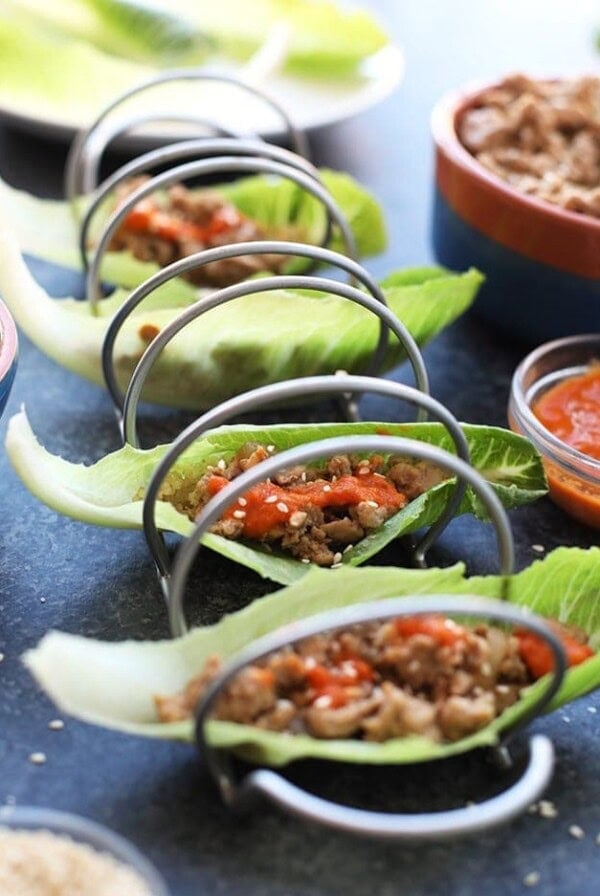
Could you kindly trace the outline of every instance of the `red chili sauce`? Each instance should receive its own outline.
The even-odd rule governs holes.
[[[543,426],[567,445],[595,460],[600,460],[600,364],[593,364],[587,372],[579,376],[569,378],[551,388],[533,405],[532,410]],[[557,503],[580,521],[600,528],[600,481],[597,486],[584,479],[570,474],[548,460],[545,464],[552,496]]]

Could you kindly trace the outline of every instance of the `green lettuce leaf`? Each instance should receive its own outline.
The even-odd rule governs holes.
[[[189,18],[176,14],[166,5],[133,0],[54,0],[50,3],[39,0],[9,0],[8,6],[29,20],[29,27],[40,29],[45,27],[87,42],[110,55],[161,66],[200,64],[214,45]]]
[[[24,411],[10,420],[6,441],[7,453],[16,471],[33,494],[56,511],[84,522],[120,528],[137,528],[141,526],[143,493],[153,471],[169,446],[159,446],[150,450],[133,449],[130,444],[90,466],[72,464],[47,452],[37,441],[29,425]],[[274,446],[279,451],[326,437],[377,432],[384,428],[388,434],[417,439],[452,451],[452,445],[444,426],[436,423],[379,424],[375,423],[343,424],[332,423],[269,426],[234,426],[215,429],[198,439],[182,457],[170,475],[170,483],[173,487],[195,482],[210,465],[216,465],[220,459],[229,460],[244,443],[251,441]],[[463,425],[473,465],[491,482],[502,502],[509,507],[516,507],[543,495],[546,490],[543,468],[538,454],[527,440],[509,431],[494,427]],[[363,563],[394,539],[433,522],[443,510],[454,485],[449,480],[432,488],[411,502],[343,556],[343,565],[354,566]],[[273,554],[252,545],[209,534],[202,540],[206,546],[274,581],[285,584],[305,575],[308,567],[290,556]],[[158,502],[156,512],[157,525],[185,536],[192,531],[192,523],[167,502]],[[467,490],[458,512],[484,516],[483,509],[471,490]]]
[[[270,238],[292,238],[298,241],[315,244],[320,242],[325,227],[326,215],[322,205],[293,182],[258,175],[211,188],[211,192],[220,193],[243,213],[263,226]],[[0,204],[2,219],[14,234],[23,253],[79,271],[82,267],[78,244],[78,225],[69,204],[63,201],[42,199],[14,188],[0,180]],[[354,235],[360,257],[377,254],[385,249],[387,238],[381,206],[372,195],[347,174],[326,169],[321,172],[322,181],[346,217]],[[101,271],[104,281],[127,287],[135,287],[158,270],[158,264],[140,261],[127,252],[107,252]],[[196,292],[186,281],[177,281],[171,288],[180,290],[183,298],[191,298]],[[335,231],[330,248],[341,249],[343,244]],[[96,233],[101,225],[100,213],[96,222]],[[80,200],[79,209],[83,208],[86,200]]]
[[[364,372],[378,339],[379,325],[374,315],[351,302],[330,295],[300,291],[279,291],[248,296],[213,310],[184,329],[161,354],[147,382],[144,399],[162,404],[195,410],[209,407],[231,396],[265,384],[302,376],[331,373],[341,368],[353,372]],[[123,291],[100,303],[99,316],[91,316],[87,304],[71,299],[53,300],[33,279],[10,232],[0,227],[0,293],[19,326],[39,349],[61,365],[102,386],[104,382],[101,367],[101,348],[109,319],[127,296]],[[384,287],[387,302],[419,344],[425,343],[471,306],[483,278],[475,269],[460,275],[422,268],[404,281]],[[146,327],[161,331],[196,295],[189,285],[182,282],[160,291],[128,318],[117,342],[115,354],[117,375],[123,389],[148,343],[141,335]],[[388,370],[403,360],[404,352],[393,337],[385,361]]]
[[[170,724],[157,724],[153,701],[154,695],[175,693],[197,674],[210,654],[228,659],[257,639],[282,626],[324,611],[355,604],[414,594],[469,594],[502,597],[504,580],[499,576],[465,578],[462,563],[449,568],[422,571],[388,568],[313,570],[299,582],[254,602],[245,609],[225,617],[214,626],[196,629],[182,638],[173,641],[105,643],[58,632],[48,633],[36,648],[25,655],[24,661],[39,683],[62,710],[85,721],[140,735],[193,741],[194,736],[192,720]],[[544,682],[538,682],[513,706],[486,728],[456,743],[440,745],[421,737],[394,739],[381,744],[349,740],[328,741],[263,731],[249,726],[213,721],[208,724],[207,736],[214,746],[231,747],[251,761],[277,766],[304,757],[377,764],[427,761],[497,743],[499,733],[512,725],[532,704]],[[600,549],[561,548],[509,579],[508,600],[545,616],[583,627],[596,651],[600,648]],[[555,709],[600,687],[600,654],[568,671],[550,709]],[[330,587],[334,574],[336,587]]]
[[[285,42],[282,66],[288,73],[313,78],[347,78],[355,74],[360,63],[388,44],[388,37],[369,12],[358,10],[350,11],[329,0],[253,0],[251,16],[244,0],[221,0],[217,3],[188,0],[152,0],[60,0],[44,3],[39,0],[20,0],[6,5],[34,32],[50,28],[64,38],[69,37],[113,57],[122,57],[161,67],[171,65],[196,65],[204,60],[211,49],[220,56],[245,61],[258,51],[275,26],[285,26]]]

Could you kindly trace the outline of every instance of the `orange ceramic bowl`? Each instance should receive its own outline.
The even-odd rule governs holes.
[[[542,455],[552,499],[575,519],[600,530],[600,461],[582,453],[559,439],[540,422],[531,410],[532,404],[549,388],[568,378],[584,373],[591,363],[600,360],[600,333],[567,338],[542,345],[526,357],[515,372],[512,382],[508,414],[511,428],[529,438]]]
[[[567,335],[600,330],[600,219],[570,211],[518,191],[480,164],[460,142],[457,130],[461,117],[467,109],[477,104],[480,95],[493,84],[449,94],[437,104],[432,114],[432,130],[435,147],[435,197],[433,215],[433,243],[437,261],[455,270],[476,265],[487,277],[475,306],[479,314],[503,330],[535,342]]]

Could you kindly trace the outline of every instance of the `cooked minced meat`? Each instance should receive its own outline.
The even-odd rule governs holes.
[[[142,199],[127,216],[109,244],[112,251],[130,251],[138,260],[154,262],[162,267],[203,249],[239,242],[262,240],[266,236],[259,224],[240,213],[235,207],[216,192],[205,190],[193,192],[179,184],[169,188],[162,197]],[[258,272],[278,272],[286,262],[285,256],[261,254],[238,257],[215,262],[193,270],[184,276],[196,285],[220,287],[236,283]],[[117,188],[117,204],[121,204],[129,194],[148,179],[143,177],[129,180]]]
[[[484,727],[519,699],[522,689],[552,668],[552,657],[543,641],[523,629],[511,632],[495,626],[480,624],[469,628],[437,614],[361,624],[342,631],[317,635],[281,650],[239,672],[218,697],[212,718],[278,731],[307,734],[319,738],[359,738],[376,742],[409,735],[422,735],[438,742],[454,742]],[[179,721],[192,715],[208,684],[218,675],[220,663],[217,657],[210,657],[200,675],[193,679],[179,695],[155,697],[158,718],[163,722]],[[593,655],[583,632],[551,623],[563,641],[571,666]]]
[[[287,552],[305,562],[312,562],[320,566],[334,566],[341,562],[343,551],[362,539],[416,497],[445,478],[443,471],[431,465],[377,455],[364,459],[340,454],[330,459],[324,467],[300,465],[277,474],[273,479],[252,488],[230,508],[212,528],[213,532],[227,538],[252,540]],[[174,486],[173,480],[167,480],[160,497],[194,520],[202,507],[232,479],[269,456],[268,449],[255,443],[246,443],[231,460],[209,468],[197,482]]]

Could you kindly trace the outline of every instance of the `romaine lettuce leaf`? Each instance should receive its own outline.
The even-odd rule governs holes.
[[[175,693],[197,674],[210,654],[230,658],[254,640],[286,624],[324,611],[358,603],[415,594],[471,594],[502,597],[503,579],[499,576],[465,578],[462,563],[449,568],[423,571],[387,568],[312,570],[302,580],[224,618],[214,626],[196,629],[182,638],[170,641],[106,643],[52,631],[23,659],[40,684],[62,710],[85,721],[140,735],[193,741],[193,720],[169,724],[157,724],[153,701],[154,695]],[[348,740],[327,741],[263,731],[249,726],[213,721],[208,724],[208,738],[214,746],[233,747],[248,760],[278,766],[304,756],[376,764],[426,761],[497,743],[499,733],[509,727],[532,703],[542,682],[531,688],[523,698],[490,725],[470,737],[449,745],[436,744],[421,737],[394,739],[382,744]],[[582,626],[595,650],[600,649],[600,549],[560,548],[509,579],[508,600],[530,608],[543,616]],[[600,654],[568,671],[550,709],[555,709],[600,686]],[[336,588],[330,587],[334,575]]]
[[[186,327],[162,352],[148,380],[143,398],[169,406],[195,410],[210,407],[226,398],[267,383],[302,376],[331,373],[339,369],[362,373],[377,343],[379,324],[374,315],[353,303],[326,294],[297,291],[275,291],[248,296],[215,309]],[[123,291],[100,303],[99,316],[92,316],[86,304],[72,299],[54,300],[34,281],[10,232],[0,227],[0,293],[21,329],[49,358],[102,386],[101,349],[109,319],[127,296]],[[388,303],[419,344],[425,343],[464,312],[473,302],[483,277],[475,269],[460,275],[421,268],[405,282],[392,283],[383,289]],[[118,339],[115,353],[117,376],[123,389],[148,344],[143,333],[162,329],[196,296],[188,283],[172,283],[166,294],[161,290],[129,317]],[[402,361],[405,353],[393,337],[384,363],[388,369]]]
[[[326,224],[326,214],[322,205],[293,182],[260,175],[240,179],[228,184],[212,187],[210,191],[220,193],[243,213],[259,223],[271,238],[292,238],[297,241],[316,244],[320,242]],[[23,253],[78,270],[82,267],[78,244],[78,227],[68,202],[40,199],[24,191],[18,190],[0,180],[0,201],[1,219],[15,236]],[[354,236],[359,256],[366,257],[385,250],[387,237],[381,206],[369,192],[345,173],[322,169],[322,182],[346,217]],[[140,261],[127,252],[108,252],[105,257],[102,269],[103,280],[120,286],[135,287],[158,270],[158,264]],[[177,281],[176,287],[185,296],[194,296],[194,289],[186,281]],[[341,249],[343,244],[335,230],[330,248]],[[83,197],[78,203],[78,210],[85,206]],[[101,224],[99,214],[95,232]]]
[[[143,494],[152,472],[169,446],[159,446],[150,450],[135,449],[128,445],[91,466],[76,465],[48,453],[36,440],[25,414],[21,412],[10,420],[6,442],[7,453],[16,471],[33,494],[57,511],[85,522],[120,528],[141,527]],[[269,426],[234,426],[215,429],[198,439],[182,457],[172,472],[172,483],[195,482],[210,464],[216,465],[220,459],[229,460],[242,445],[249,441],[272,445],[279,451],[322,438],[347,434],[374,433],[385,428],[386,433],[417,439],[452,451],[451,441],[443,425],[435,423],[389,424],[374,423],[346,424],[331,423]],[[491,482],[502,502],[509,507],[516,507],[543,495],[546,490],[543,468],[538,454],[527,440],[509,431],[494,427],[463,425],[473,464]],[[343,564],[353,566],[363,563],[395,538],[433,522],[443,510],[453,487],[449,480],[429,489],[343,555]],[[206,546],[274,581],[286,584],[306,574],[307,566],[289,555],[277,555],[244,543],[209,534],[202,540]],[[192,529],[192,523],[169,503],[157,502],[156,521],[161,528],[187,536]],[[484,511],[471,490],[467,491],[458,512],[484,516]]]

